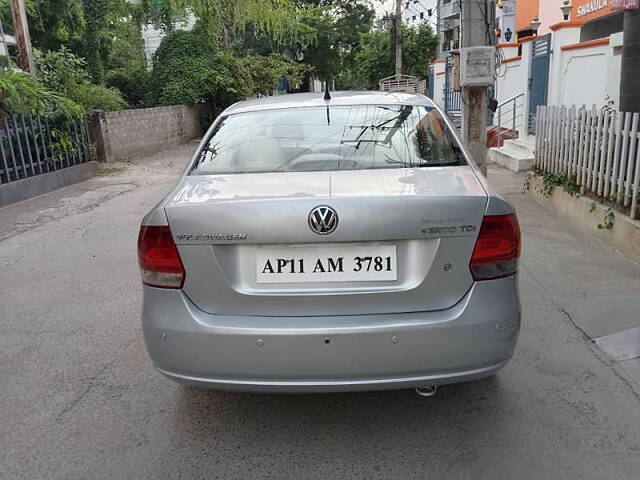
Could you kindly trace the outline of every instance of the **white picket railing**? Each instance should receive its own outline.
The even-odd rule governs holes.
[[[556,106],[539,106],[536,121],[536,153],[534,163],[535,170],[542,173],[564,174],[574,179],[583,192],[614,202],[634,219],[639,215],[640,175],[640,115],[636,113],[627,113],[595,108]]]

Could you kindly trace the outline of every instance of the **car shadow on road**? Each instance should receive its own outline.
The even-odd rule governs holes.
[[[314,426],[319,431],[334,432],[344,427],[346,421],[352,426],[365,425],[369,428],[384,428],[413,429],[417,420],[424,426],[428,425],[431,430],[446,429],[458,423],[500,423],[500,417],[510,409],[510,396],[506,388],[502,385],[497,375],[484,380],[440,387],[436,396],[426,398],[420,397],[412,390],[346,393],[291,395],[276,395],[218,392],[181,386],[180,404],[176,406],[176,423],[183,426],[196,425],[198,429],[211,428],[218,432],[228,424],[228,419],[243,419],[239,424],[251,429],[258,425],[272,432],[297,426],[306,427]]]

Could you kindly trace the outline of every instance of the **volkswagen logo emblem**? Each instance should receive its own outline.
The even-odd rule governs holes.
[[[338,216],[334,209],[326,205],[322,205],[314,208],[309,215],[308,222],[310,227],[313,232],[319,235],[327,235],[333,233],[336,229],[338,225]]]

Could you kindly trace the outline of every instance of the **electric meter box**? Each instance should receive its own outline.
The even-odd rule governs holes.
[[[496,52],[494,47],[487,47],[482,46],[478,47],[471,47],[460,49],[460,82],[463,87],[482,87],[494,84],[495,77]]]

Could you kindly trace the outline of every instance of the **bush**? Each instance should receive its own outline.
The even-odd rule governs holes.
[[[341,86],[352,88],[377,89],[379,80],[395,74],[395,56],[390,32],[386,30],[373,30],[362,35],[360,43],[351,66],[347,72],[343,72],[339,79]],[[422,24],[417,27],[407,27],[403,29],[403,57],[404,73],[423,78],[427,78],[429,74],[429,64],[437,55],[439,38],[428,24]]]
[[[59,92],[88,110],[94,109],[109,110],[118,110],[124,108],[126,104],[118,90],[91,83],[86,68],[86,62],[82,58],[77,56],[63,46],[60,50],[53,52],[47,52],[36,57],[37,75],[49,89]]]
[[[145,103],[150,106],[184,104],[190,105],[205,104],[204,114],[206,122],[227,106],[253,93],[253,84],[250,74],[240,60],[229,53],[221,51],[213,44],[206,33],[198,27],[191,31],[173,31],[165,37],[155,54],[149,87],[149,94]]]
[[[62,47],[57,51],[52,51],[44,52],[36,51],[35,59],[37,70],[37,74],[44,84],[50,88],[59,91],[67,89],[69,85],[82,82],[88,81],[88,75],[85,70],[86,66],[86,62],[80,57],[74,54],[68,48]]]
[[[303,82],[306,74],[310,72],[313,68],[308,65],[287,60],[276,54],[272,54],[267,56],[249,56],[242,59],[245,69],[250,73],[253,84],[252,87],[253,93],[268,95],[272,94],[277,85],[278,79],[285,79],[289,86],[294,88]]]
[[[84,109],[73,101],[46,88],[38,78],[26,72],[7,70],[0,70],[0,111],[7,115],[19,114],[32,115],[39,115],[51,118],[64,118],[68,119],[84,115]]]
[[[94,84],[87,82],[74,85],[66,92],[67,96],[82,106],[87,110],[95,110],[116,111],[125,108],[126,104],[122,97],[121,93],[116,89]]]
[[[146,67],[143,66],[133,69],[129,68],[119,68],[108,71],[106,77],[106,84],[108,87],[115,88],[121,92],[124,99],[130,107],[140,107],[144,106],[144,102],[150,79],[150,75]]]

